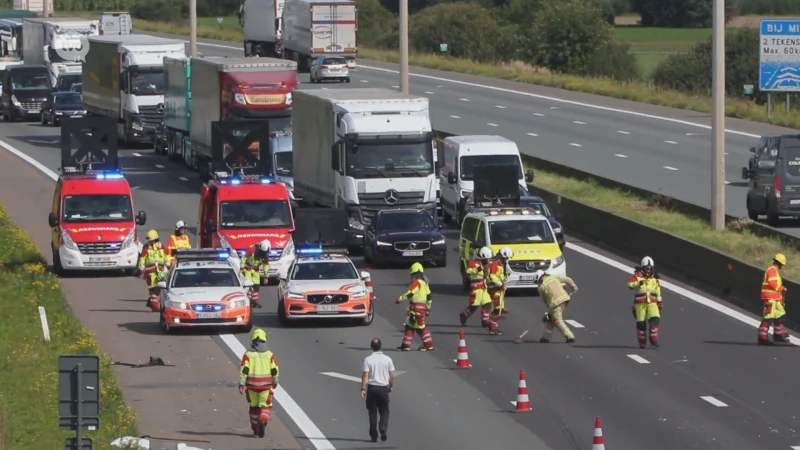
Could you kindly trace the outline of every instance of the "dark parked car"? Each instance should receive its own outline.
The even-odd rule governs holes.
[[[379,211],[367,229],[365,234],[364,251],[365,260],[368,264],[379,265],[386,263],[404,263],[409,265],[414,262],[432,263],[444,268],[447,264],[447,249],[446,240],[440,228],[427,212],[415,209],[389,209]]]
[[[54,126],[58,125],[62,119],[77,118],[86,116],[82,100],[82,95],[75,92],[66,91],[52,93],[44,103],[41,112],[41,124]]]

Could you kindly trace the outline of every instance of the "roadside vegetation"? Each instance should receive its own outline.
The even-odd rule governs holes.
[[[53,449],[64,448],[65,437],[74,437],[74,432],[60,431],[58,427],[58,356],[64,354],[98,354],[101,358],[101,430],[84,433],[84,437],[92,438],[96,449],[110,449],[112,440],[121,436],[137,436],[134,413],[124,402],[108,356],[102,352],[93,333],[82,325],[72,314],[63,296],[58,279],[49,272],[36,245],[23,229],[14,224],[4,208],[0,207],[0,301],[3,305],[3,324],[0,328],[0,388],[0,449],[9,450]],[[44,342],[38,311],[39,305],[45,308],[52,341]]]

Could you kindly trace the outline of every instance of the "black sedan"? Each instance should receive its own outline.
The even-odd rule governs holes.
[[[525,196],[520,198],[521,203],[527,207],[538,211],[548,219],[555,234],[559,246],[563,248],[565,245],[565,240],[563,227],[543,199],[536,196]]]
[[[389,209],[378,212],[366,231],[364,247],[364,254],[365,260],[368,264],[377,265],[388,263],[401,263],[410,264],[414,262],[433,263],[440,267],[445,267],[447,263],[447,249],[446,240],[440,228],[426,211],[411,209]]]

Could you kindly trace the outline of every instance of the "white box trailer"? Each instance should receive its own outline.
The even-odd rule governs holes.
[[[85,38],[98,35],[100,26],[99,21],[76,18],[32,18],[23,20],[23,57],[26,64],[46,65],[50,73],[52,85],[59,90],[69,90],[72,84],[81,82],[81,55],[86,55],[81,50]]]
[[[16,10],[25,10],[33,12],[39,14],[40,16],[43,14],[44,10],[45,1],[49,1],[49,6],[48,10],[52,14],[53,10],[53,0],[18,0],[14,0],[13,9]]]
[[[281,40],[282,28],[282,23],[281,19],[284,7],[285,0],[246,0],[244,4],[241,19],[243,30],[244,56],[282,57],[283,49]]]
[[[314,59],[325,56],[343,56],[351,67],[355,66],[357,54],[357,8],[354,0],[286,0],[283,15],[283,34],[284,58],[297,61],[299,71],[308,71]]]

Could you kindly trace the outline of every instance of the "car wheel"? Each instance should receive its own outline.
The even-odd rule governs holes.
[[[351,81],[351,80],[349,77],[344,80],[346,83],[350,83]]]
[[[60,254],[57,250],[52,252],[53,266],[53,273],[60,277],[65,277],[65,272],[61,263],[60,258]]]
[[[291,324],[286,314],[285,305],[285,303],[282,299],[278,304],[278,308],[277,313],[279,321],[279,323],[283,326],[287,327]]]
[[[751,220],[756,221],[758,220],[759,216],[759,214],[753,211],[751,207],[751,203],[749,197],[746,202],[746,205],[748,216]]]
[[[173,331],[166,319],[163,309],[159,314],[159,324],[161,331],[165,334],[171,334]]]
[[[365,326],[369,326],[374,320],[374,316],[375,314],[374,309],[374,305],[371,301],[370,303],[369,310],[367,314],[367,316],[362,319],[360,319],[360,325]]]

